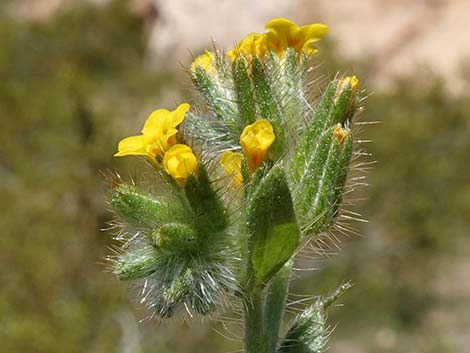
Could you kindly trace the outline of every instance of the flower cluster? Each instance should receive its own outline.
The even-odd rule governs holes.
[[[178,144],[178,127],[183,121],[187,112],[190,107],[188,103],[183,103],[171,112],[165,109],[159,109],[152,112],[146,121],[140,135],[127,137],[119,142],[118,147],[118,151],[114,156],[118,157],[132,155],[141,155],[146,157],[152,162],[162,163],[165,171],[175,179],[179,183],[183,183],[186,178],[195,171],[198,163],[195,155],[190,147],[184,144]]]
[[[271,52],[281,57],[288,48],[292,48],[296,53],[303,54],[310,56],[317,52],[317,47],[313,44],[322,39],[329,29],[326,25],[318,23],[301,26],[287,19],[281,18],[276,18],[267,22],[265,26],[266,33],[250,33],[225,54],[232,62],[241,57],[251,59],[254,57],[261,59],[267,54]],[[213,73],[212,63],[215,57],[214,53],[206,50],[205,53],[196,58],[191,66],[191,71],[195,72],[196,68],[200,67],[204,70]]]
[[[272,52],[281,57],[288,48],[292,48],[298,53],[303,53],[308,55],[312,55],[318,50],[313,44],[318,41],[327,33],[328,27],[322,24],[312,24],[300,26],[290,20],[282,18],[276,18],[267,22],[265,26],[266,32],[262,34],[256,33],[250,33],[226,54],[233,61],[240,57],[254,57],[263,58],[267,52]]]

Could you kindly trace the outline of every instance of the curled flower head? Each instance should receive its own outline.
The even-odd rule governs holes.
[[[275,138],[273,127],[269,121],[261,118],[254,123],[245,127],[240,137],[240,143],[244,153],[247,158],[248,164],[251,171],[255,171],[256,169],[264,159],[270,146],[271,146]]]
[[[313,44],[321,39],[327,33],[328,29],[326,25],[318,23],[300,26],[289,20],[282,18],[276,18],[267,22],[265,29],[267,30],[266,37],[266,42],[268,49],[281,56],[289,46],[299,53],[304,53],[308,55],[312,55],[318,50]]]
[[[155,160],[156,156],[161,156],[177,142],[178,127],[184,119],[186,113],[190,107],[186,102],[177,107],[174,111],[169,111],[165,109],[161,109],[153,111],[146,121],[140,135],[127,137],[119,142],[118,147],[118,151],[114,156],[118,157],[132,155],[143,155]]]
[[[250,58],[255,57],[262,58],[266,54],[267,50],[266,43],[266,39],[264,34],[254,33],[250,33],[236,45],[231,50],[227,52],[227,55],[232,62],[240,57],[245,57]]]
[[[194,59],[193,63],[191,65],[191,72],[195,72],[197,67],[201,67],[204,70],[210,74],[214,74],[213,60],[214,62],[214,53],[211,52],[205,49],[205,53],[200,55]]]
[[[182,144],[176,144],[169,149],[165,154],[163,160],[163,166],[166,172],[176,181],[180,184],[183,184],[189,175],[191,175],[197,169],[198,161],[192,150],[189,146]]]
[[[220,164],[225,174],[231,176],[233,181],[235,185],[239,185],[242,183],[243,179],[241,171],[241,165],[243,157],[242,153],[238,153],[230,151],[225,151],[220,158]]]

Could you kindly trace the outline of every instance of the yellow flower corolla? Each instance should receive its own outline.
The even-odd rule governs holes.
[[[334,133],[337,140],[342,144],[349,134],[349,132],[348,130],[343,128],[340,123],[338,123],[335,128]]]
[[[276,18],[267,22],[265,26],[267,33],[250,33],[228,52],[227,56],[233,61],[240,57],[246,57],[250,59],[253,57],[263,58],[265,54],[269,51],[273,52],[280,56],[284,53],[287,48],[292,48],[298,53],[303,53],[309,55],[313,55],[318,50],[313,44],[320,40],[327,33],[328,29],[326,25],[318,23],[301,26],[287,19],[281,18]]]
[[[248,165],[252,172],[256,170],[256,169],[264,159],[269,148],[272,144],[275,138],[273,127],[270,122],[264,119],[260,119],[254,123],[245,127],[240,137],[240,143],[243,151],[247,159]]]
[[[215,73],[214,72],[213,62],[214,58],[214,53],[210,52],[211,51],[206,50],[204,54],[202,54],[195,58],[192,64],[191,65],[191,72],[195,72],[197,67],[200,67],[211,74]]]
[[[340,82],[339,85],[341,89],[344,89],[350,86],[353,91],[356,90],[357,86],[358,86],[359,82],[358,78],[355,76],[346,76],[348,77],[344,77]]]
[[[177,143],[178,126],[182,123],[186,114],[190,107],[186,102],[177,107],[174,111],[169,111],[165,109],[159,109],[152,112],[146,121],[142,130],[142,134],[137,136],[130,136],[120,141],[118,145],[118,151],[114,156],[118,157],[132,155],[142,155],[154,159],[158,156],[162,156],[170,148]]]
[[[289,20],[282,18],[276,18],[267,22],[265,29],[267,30],[266,37],[266,42],[268,49],[281,56],[285,50],[290,47],[294,49],[296,52],[311,55],[315,53],[317,49],[313,44],[321,39],[327,33],[328,29],[326,25],[318,23],[300,26]]]
[[[187,177],[192,174],[197,169],[198,161],[192,150],[189,146],[182,144],[174,144],[165,154],[163,160],[163,166],[166,172],[176,181],[180,184],[184,183]]]
[[[229,59],[233,61],[240,57],[246,57],[250,59],[254,57],[262,58],[266,53],[267,49],[265,41],[266,39],[264,34],[254,33],[249,33],[246,37],[239,42],[234,48],[227,52]]]
[[[236,185],[240,185],[242,183],[243,179],[241,171],[241,165],[243,157],[242,153],[238,153],[230,151],[225,151],[220,158],[220,164],[225,174],[231,176],[233,181]]]

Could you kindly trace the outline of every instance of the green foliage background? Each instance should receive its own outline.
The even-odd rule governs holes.
[[[199,323],[191,327],[179,322],[158,326],[153,323],[136,323],[146,315],[129,298],[133,296],[105,270],[104,259],[113,244],[109,233],[102,232],[110,218],[105,202],[106,185],[101,171],[118,170],[136,175],[141,168],[132,160],[114,160],[112,155],[120,138],[138,130],[149,111],[159,106],[164,94],[189,95],[176,89],[184,79],[184,71],[158,73],[148,67],[142,23],[130,15],[124,2],[115,2],[101,9],[82,6],[41,24],[17,22],[5,14],[0,16],[0,181],[0,285],[0,340],[3,351],[11,353],[34,352],[42,353],[69,352],[222,352],[237,347]],[[369,187],[357,192],[355,197],[364,198],[354,209],[363,213],[370,223],[354,225],[364,237],[344,238],[344,249],[330,260],[321,257],[314,263],[318,270],[293,283],[295,292],[320,294],[332,289],[342,280],[351,279],[356,285],[344,298],[345,307],[333,311],[331,323],[341,321],[332,341],[345,342],[352,353],[357,345],[365,352],[407,351],[414,344],[421,344],[422,352],[459,352],[457,344],[439,328],[425,344],[416,337],[429,330],[428,315],[438,306],[459,317],[470,294],[466,291],[454,301],[434,289],[442,268],[452,272],[465,256],[465,247],[469,247],[468,235],[470,207],[470,133],[469,129],[470,95],[452,96],[444,91],[440,79],[423,70],[397,80],[389,92],[370,95],[362,120],[382,122],[363,129],[363,138],[374,140],[366,147],[378,163],[368,174]],[[319,57],[324,64],[319,68],[330,78],[337,72],[357,73],[366,88],[369,74],[367,62],[351,63],[339,59],[332,46]],[[382,331],[394,333],[397,342],[391,348],[370,336]],[[459,283],[450,283],[454,291],[460,291]],[[462,330],[456,325],[453,334]]]

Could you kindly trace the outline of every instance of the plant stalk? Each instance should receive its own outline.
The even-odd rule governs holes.
[[[245,303],[245,348],[247,353],[274,353],[276,352],[280,328],[284,313],[288,286],[292,265],[292,261],[288,261],[283,267],[273,278],[267,286],[265,291],[259,288],[254,288]]]

